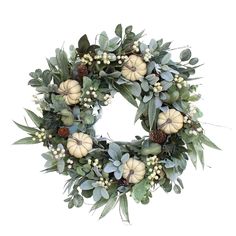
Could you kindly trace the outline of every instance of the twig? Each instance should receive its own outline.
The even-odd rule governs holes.
[[[170,49],[167,51],[177,50],[187,48],[192,48],[188,45],[180,47],[178,47]]]

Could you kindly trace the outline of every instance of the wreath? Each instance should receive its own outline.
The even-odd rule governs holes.
[[[91,44],[85,34],[79,40],[77,48],[70,46],[69,55],[62,49],[56,49],[56,56],[46,60],[49,68],[43,71],[38,69],[30,73],[31,79],[28,84],[36,89],[37,94],[33,97],[41,113],[41,117],[26,108],[26,112],[36,126],[32,127],[15,122],[17,126],[28,133],[28,137],[19,140],[14,144],[34,144],[41,143],[48,148],[48,152],[41,154],[46,161],[44,172],[57,172],[64,175],[69,176],[65,187],[69,197],[65,200],[69,208],[82,206],[86,197],[94,200],[92,210],[103,207],[100,218],[105,216],[118,202],[121,216],[124,221],[129,221],[128,204],[127,195],[131,196],[137,203],[148,204],[154,190],[159,186],[167,193],[173,189],[178,195],[184,187],[180,177],[185,169],[189,158],[196,167],[198,159],[204,167],[203,145],[207,145],[213,148],[219,149],[206,135],[198,119],[202,116],[202,111],[193,103],[199,100],[200,96],[197,92],[198,85],[193,84],[195,70],[199,67],[198,58],[193,57],[190,48],[184,48],[180,53],[178,63],[171,59],[171,42],[164,43],[162,39],[158,40],[152,39],[148,45],[140,41],[143,35],[143,31],[137,34],[133,33],[133,26],[128,26],[123,31],[121,23],[114,28],[116,36],[109,39],[105,31],[98,35],[98,43]],[[143,137],[137,136],[131,142],[115,141],[96,135],[94,126],[101,116],[102,107],[109,105],[115,93],[119,93],[133,106],[137,108],[135,121],[140,120],[143,128],[148,134]]]

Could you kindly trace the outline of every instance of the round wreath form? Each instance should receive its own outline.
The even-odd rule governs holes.
[[[26,108],[27,113],[37,128],[19,124],[15,122],[17,126],[27,132],[30,136],[19,140],[14,144],[31,144],[42,143],[50,150],[41,156],[46,159],[45,172],[57,172],[71,177],[66,184],[68,208],[81,207],[85,198],[93,198],[94,202],[92,211],[104,206],[100,218],[104,217],[119,201],[120,215],[124,221],[129,221],[127,194],[137,202],[147,204],[152,196],[152,192],[159,186],[168,193],[172,190],[179,194],[184,185],[179,177],[185,169],[189,158],[196,167],[198,158],[204,167],[203,144],[218,149],[216,145],[205,136],[203,128],[198,120],[202,115],[201,111],[192,103],[200,99],[200,95],[196,93],[198,85],[191,84],[196,68],[200,66],[197,58],[192,58],[190,48],[185,48],[180,54],[180,62],[174,62],[171,58],[170,42],[165,43],[161,40],[152,39],[148,45],[140,42],[143,32],[136,34],[132,31],[132,26],[126,27],[124,31],[119,23],[115,30],[116,37],[109,39],[105,31],[99,35],[98,44],[90,45],[86,35],[82,36],[78,43],[78,48],[70,46],[70,54],[69,58],[63,49],[56,49],[56,56],[47,60],[49,68],[43,71],[39,69],[29,75],[33,78],[28,82],[38,93],[34,98],[40,109],[42,118]],[[136,136],[132,142],[115,142],[95,134],[94,125],[100,117],[102,107],[109,105],[116,92],[120,93],[127,101],[137,108],[135,121],[140,119],[143,129],[149,134],[144,137]]]

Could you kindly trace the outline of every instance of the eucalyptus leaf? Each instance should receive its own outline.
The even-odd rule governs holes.
[[[94,188],[92,184],[96,182],[93,180],[87,180],[83,182],[80,186],[81,189],[84,190],[89,190]]]
[[[30,110],[26,109],[24,110],[26,111],[28,115],[37,127],[40,127],[42,125],[43,121],[43,119],[35,114],[35,113]]]
[[[99,218],[100,219],[106,216],[115,206],[117,202],[117,195],[113,194],[114,195],[111,195],[104,208]]]
[[[117,167],[113,165],[114,164],[110,162],[106,164],[104,168],[104,172],[109,173],[111,173],[117,170]]]
[[[201,134],[200,138],[202,143],[212,148],[219,150],[222,150],[212,142],[208,137],[203,134]]]
[[[189,62],[190,65],[196,65],[199,61],[199,59],[197,58],[191,58]]]
[[[146,92],[150,91],[149,90],[149,83],[145,80],[143,80],[141,84],[142,89]]]
[[[181,61],[188,61],[191,57],[191,50],[189,49],[185,49],[180,53],[180,57]]]
[[[83,205],[84,201],[83,197],[80,195],[78,195],[73,198],[73,202],[74,206],[79,208],[80,207]]]
[[[22,125],[14,121],[13,121],[18,127],[19,128],[23,130],[24,131],[25,131],[30,134],[34,134],[40,130],[35,129],[35,128]]]
[[[25,137],[27,138],[23,138],[13,143],[14,145],[21,144],[36,144],[41,142],[37,139],[35,140],[33,140],[32,137]]]
[[[65,163],[63,159],[59,160],[57,162],[57,169],[59,173],[63,173],[65,167]]]
[[[176,194],[180,194],[181,193],[181,189],[179,185],[175,184],[173,188],[173,189]]]
[[[156,109],[155,98],[153,98],[149,101],[148,110],[148,115],[149,121],[150,129],[151,131],[156,117]]]
[[[141,88],[139,83],[137,82],[133,82],[132,85],[127,85],[127,86],[132,94],[133,95],[136,97],[139,97],[141,93]]]
[[[157,47],[157,43],[155,39],[151,39],[150,44],[149,42],[149,46],[150,52],[156,51],[155,50]]]
[[[154,100],[155,98],[155,106],[156,108],[160,108],[162,106],[162,102],[158,96],[155,96]]]
[[[138,202],[139,202],[144,198],[147,193],[148,188],[147,185],[147,179],[143,179],[143,180],[133,186],[132,191],[132,195],[134,199]]]
[[[123,217],[124,221],[130,222],[129,217],[128,206],[128,202],[126,194],[122,194],[119,198],[119,202],[121,204],[119,205],[121,217]]]
[[[105,51],[107,49],[109,41],[108,37],[105,31],[104,31],[100,34],[99,39],[99,44],[102,51]]]
[[[170,61],[171,55],[170,53],[166,53],[161,60],[161,64],[166,64]]]
[[[122,31],[122,25],[120,24],[118,24],[115,29],[115,33],[118,37],[122,38],[122,33],[123,29]]]
[[[152,98],[153,97],[153,93],[151,92],[149,92],[147,96],[146,94],[143,98],[143,102],[145,103],[149,102]]]
[[[141,100],[139,106],[140,107],[138,107],[135,118],[135,122],[139,119],[142,114],[146,112],[148,107],[148,103],[143,103]]]
[[[173,76],[171,72],[167,71],[163,72],[160,74],[161,78],[167,81],[172,81],[173,80]]]
[[[135,99],[131,93],[130,92],[127,86],[127,85],[124,84],[120,85],[116,84],[115,86],[114,84],[115,89],[129,102],[136,107],[137,107],[137,103]]]
[[[103,188],[101,187],[96,187],[95,189],[94,187],[93,194],[93,198],[95,202],[99,201],[100,200],[102,196],[101,191]]]
[[[105,199],[109,199],[109,195],[108,191],[104,188],[101,188],[101,196]]]

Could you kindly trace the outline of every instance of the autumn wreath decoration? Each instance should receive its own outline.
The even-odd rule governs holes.
[[[94,202],[92,210],[103,207],[100,218],[104,217],[118,202],[122,220],[129,221],[128,204],[127,196],[131,196],[137,203],[147,204],[157,186],[161,187],[164,191],[169,192],[173,189],[176,193],[180,193],[183,186],[180,176],[185,169],[189,158],[196,167],[198,158],[204,167],[203,144],[218,149],[216,145],[206,137],[203,128],[198,120],[202,115],[200,109],[193,104],[201,97],[197,92],[198,85],[193,84],[195,70],[199,67],[197,58],[192,56],[190,49],[186,48],[180,52],[180,59],[176,62],[172,60],[171,55],[170,42],[164,43],[162,39],[158,40],[152,39],[148,45],[139,40],[143,37],[143,32],[134,34],[132,26],[127,26],[124,31],[119,23],[115,30],[116,37],[109,39],[105,31],[98,35],[98,43],[91,45],[86,35],[82,36],[79,40],[77,49],[71,45],[69,57],[63,49],[56,49],[56,56],[47,60],[48,68],[43,71],[38,69],[30,73],[31,79],[28,84],[36,89],[35,102],[40,110],[42,115],[37,115],[30,110],[26,109],[28,115],[34,123],[35,127],[20,124],[15,122],[17,126],[28,133],[29,137],[18,140],[15,144],[34,144],[41,143],[50,150],[41,156],[46,159],[45,172],[56,172],[70,177],[66,183],[68,208],[81,207],[85,198],[92,198]],[[140,119],[143,128],[147,133],[145,137],[136,136],[132,142],[115,141],[96,135],[94,125],[101,116],[102,107],[109,105],[116,92],[120,93],[129,103],[137,108],[135,121]]]

